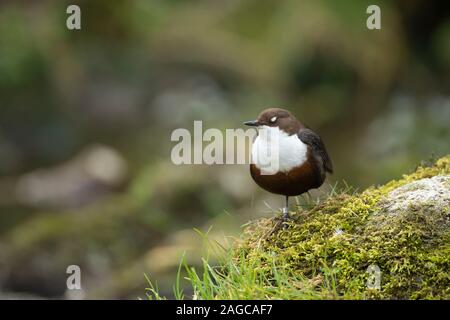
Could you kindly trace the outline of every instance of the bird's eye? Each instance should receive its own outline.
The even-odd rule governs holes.
[[[270,121],[272,123],[274,123],[277,119],[277,117],[275,116],[271,118]]]

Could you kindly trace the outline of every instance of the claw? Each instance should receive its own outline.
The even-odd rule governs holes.
[[[283,209],[282,207],[283,221],[286,221],[290,219],[289,212],[287,207],[284,207]]]
[[[287,207],[283,207],[285,208],[282,208],[282,218],[283,228],[286,229],[287,229],[288,225],[287,222],[292,219],[291,218],[289,215],[289,212]]]

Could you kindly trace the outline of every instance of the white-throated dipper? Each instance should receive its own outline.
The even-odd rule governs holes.
[[[283,219],[287,220],[289,216],[288,210],[289,196],[297,196],[322,185],[326,177],[326,172],[333,173],[332,163],[320,136],[297,120],[289,111],[279,108],[270,108],[261,112],[256,120],[244,122],[245,125],[257,127],[259,134],[253,142],[252,151],[252,162],[250,166],[250,172],[253,179],[260,187],[272,193],[284,195],[286,200],[283,210]],[[272,161],[276,157],[276,169],[271,172],[267,168],[267,161]],[[277,142],[277,146],[271,154],[266,151],[273,147],[274,137]]]

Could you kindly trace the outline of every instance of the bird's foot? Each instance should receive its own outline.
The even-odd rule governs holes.
[[[282,207],[282,215],[274,218],[275,223],[272,229],[268,234],[267,236],[270,236],[276,233],[281,229],[285,230],[289,227],[289,222],[293,221],[294,219],[289,215],[288,208],[284,207],[283,209]]]
[[[283,207],[285,208],[282,208],[282,218],[281,218],[283,226],[283,229],[287,229],[288,225],[288,222],[292,220],[292,219],[289,214],[288,208],[287,207]]]
[[[288,208],[282,208],[282,214],[283,215],[274,217],[274,222],[275,222],[272,229],[267,234],[264,238],[268,238],[282,229],[282,230],[286,230],[289,226],[288,223],[294,219],[289,216]]]
[[[290,219],[289,212],[287,207],[283,207],[282,210],[282,220],[285,221],[289,220]]]

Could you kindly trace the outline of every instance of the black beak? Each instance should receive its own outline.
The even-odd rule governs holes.
[[[257,120],[254,120],[245,122],[244,121],[244,125],[251,126],[255,126],[253,127],[258,126],[260,125],[258,121]]]

